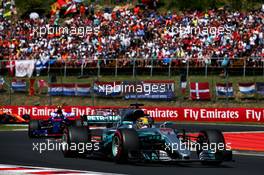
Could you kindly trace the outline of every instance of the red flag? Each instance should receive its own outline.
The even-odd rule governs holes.
[[[66,15],[72,13],[76,13],[77,11],[76,4],[74,3],[72,4],[71,4],[65,12],[64,15]]]
[[[191,82],[190,85],[190,95],[192,100],[210,100],[211,96],[210,97],[209,83],[207,82]]]
[[[67,5],[68,4],[64,1],[66,0],[57,0],[57,2],[60,8]]]
[[[81,5],[80,8],[80,14],[83,15],[85,14],[85,9],[84,5]]]

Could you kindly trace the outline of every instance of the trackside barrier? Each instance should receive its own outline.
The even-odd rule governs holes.
[[[66,83],[62,84],[52,83],[48,85],[48,94],[51,96],[89,96],[90,94],[91,85],[87,83],[86,84],[82,83],[83,84],[73,83]]]
[[[191,122],[214,122],[237,123],[259,123],[264,124],[264,108],[188,108],[166,107],[144,107],[143,109],[147,115],[148,114],[153,117],[155,121],[179,121],[184,122],[186,121]],[[56,110],[56,106],[1,106],[0,110],[3,111],[20,115],[27,114],[31,115],[31,119],[47,119],[50,113]],[[96,110],[100,109],[106,109],[114,111],[125,107],[99,106],[95,107],[89,106],[65,106],[63,108],[65,112],[71,112],[75,113],[78,118],[82,115],[91,115],[95,114]]]

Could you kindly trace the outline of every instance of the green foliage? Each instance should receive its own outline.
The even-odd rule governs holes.
[[[262,3],[264,3],[264,0],[160,0],[159,3],[161,8],[165,9],[169,9],[188,10],[206,10],[214,8],[218,8],[221,7],[226,6],[232,9],[241,10],[247,10],[255,8],[259,8]]]
[[[23,16],[24,15],[29,14],[31,12],[37,12],[44,15],[48,14],[50,10],[50,5],[54,2],[56,2],[56,0],[15,0],[17,8],[18,8],[19,15]]]
[[[241,10],[248,10],[256,8],[260,8],[261,4],[263,4],[264,0],[159,0],[159,6],[161,9],[168,10],[204,10],[226,6],[232,9]],[[45,15],[49,14],[50,10],[50,5],[55,2],[57,1],[55,0],[15,0],[18,8],[19,15],[22,16],[29,14],[31,12],[37,12],[40,14]],[[92,2],[97,2],[102,6],[106,6],[113,5],[117,4],[115,0],[84,0],[84,4],[88,4]],[[125,1],[128,2],[136,2],[136,1],[130,0]],[[138,0],[139,3],[141,1],[139,0]]]

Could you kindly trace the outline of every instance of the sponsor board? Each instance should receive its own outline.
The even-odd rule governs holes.
[[[202,122],[259,122],[264,123],[264,108],[188,108],[166,107],[144,107],[143,110],[157,121],[179,121]],[[1,106],[0,111],[4,111],[8,113],[19,114],[17,115],[29,114],[31,117],[31,119],[46,119],[49,117],[50,113],[56,111],[56,106]],[[73,112],[78,118],[82,115],[96,115],[95,111],[99,109],[114,109],[123,108],[125,107],[97,106],[99,107],[85,106],[66,106],[62,109],[66,112]]]
[[[147,99],[166,100],[171,100],[175,98],[175,82],[173,81],[166,81],[162,80],[164,81],[141,81],[137,82],[129,81],[124,81],[121,89],[124,94],[124,99]]]

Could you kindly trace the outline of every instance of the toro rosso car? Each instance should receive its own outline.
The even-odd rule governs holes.
[[[28,135],[30,138],[39,137],[46,137],[44,136],[57,137],[62,136],[63,131],[65,127],[75,124],[77,120],[76,121],[76,117],[74,113],[68,113],[64,112],[60,109],[56,112],[52,112],[49,119],[47,120],[32,120],[29,122],[28,131]]]
[[[71,126],[64,129],[62,140],[63,149],[62,150],[64,157],[91,156],[101,156],[110,158],[119,163],[130,161],[142,162],[172,162],[176,161],[187,162],[202,162],[203,164],[218,165],[225,161],[232,161],[232,153],[227,147],[223,136],[221,132],[217,130],[205,130],[195,134],[188,134],[184,131],[178,131],[176,126],[166,122],[160,125],[154,124],[154,120],[149,116],[144,113],[144,111],[137,108],[130,109],[120,109],[119,114],[121,115],[101,115],[83,116],[79,126]],[[79,149],[71,149],[80,144],[88,144],[89,148],[84,151]]]
[[[4,111],[5,110],[0,109],[0,123],[4,124],[17,123],[28,123],[30,119],[30,116],[26,114],[25,114],[21,116],[17,114],[12,113]]]

